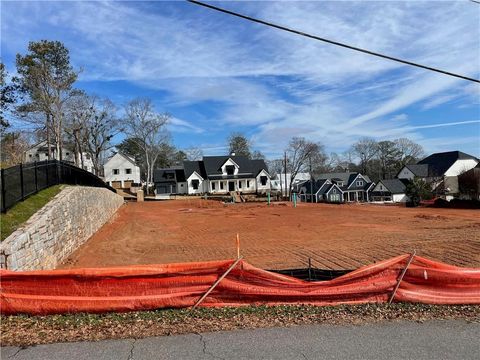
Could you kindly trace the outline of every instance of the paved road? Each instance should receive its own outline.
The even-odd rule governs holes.
[[[475,359],[480,359],[480,324],[471,324],[461,321],[431,321],[422,324],[411,322],[400,322],[358,326],[331,326],[321,325],[222,332],[141,339],[113,340],[97,342],[66,343],[36,346],[23,349],[12,347],[1,348],[1,359],[46,359],[50,360],[63,359],[126,359],[306,359]]]

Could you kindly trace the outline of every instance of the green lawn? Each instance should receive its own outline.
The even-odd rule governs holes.
[[[0,229],[1,241],[2,241],[18,228],[36,212],[46,204],[57,194],[61,191],[63,185],[55,185],[27,198],[26,200],[17,204],[8,210],[6,214],[0,214]]]

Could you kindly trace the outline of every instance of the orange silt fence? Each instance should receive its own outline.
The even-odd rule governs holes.
[[[105,268],[29,271],[19,272],[0,270],[1,313],[6,315],[22,313],[36,315],[86,312],[97,313],[192,307],[209,291],[207,295],[199,305],[204,307],[295,304],[328,305],[368,303],[368,302],[387,303],[395,291],[393,301],[435,304],[480,304],[480,269],[457,267],[415,256],[400,282],[400,274],[407,265],[410,256],[406,254],[361,268],[329,281],[310,282],[256,268],[243,260],[234,260],[158,265],[145,265]],[[212,287],[228,270],[232,270],[213,289]]]

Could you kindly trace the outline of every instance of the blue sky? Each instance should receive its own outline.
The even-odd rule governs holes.
[[[361,136],[371,136],[378,140],[408,137],[423,145],[427,152],[461,150],[480,157],[480,85],[354,52],[241,20],[181,1],[125,2],[47,1],[11,2],[1,0],[1,58],[13,74],[15,53],[25,53],[29,41],[42,39],[61,40],[70,50],[72,63],[83,70],[77,85],[93,94],[109,97],[121,107],[130,99],[140,96],[152,98],[158,111],[170,113],[173,117],[170,127],[174,144],[181,148],[202,146],[205,155],[223,154],[226,150],[226,138],[232,130],[244,132],[256,147],[271,158],[281,154],[291,136],[302,136],[324,144],[328,152],[342,152]],[[480,79],[480,5],[467,1],[448,2],[416,1],[352,2],[348,1],[286,2],[282,1],[232,2],[215,2],[220,6],[345,43],[474,77]]]

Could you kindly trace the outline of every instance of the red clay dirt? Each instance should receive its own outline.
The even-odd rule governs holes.
[[[306,268],[310,257],[313,267],[325,269],[351,269],[415,250],[420,255],[463,267],[480,267],[480,210],[470,210],[422,208],[407,208],[366,204],[360,205],[300,204],[295,209],[290,203],[274,203],[270,206],[264,203],[225,204],[212,200],[191,199],[174,201],[129,203],[121,207],[113,219],[104,226],[81,247],[65,261],[61,268],[100,267],[141,264],[184,262],[228,259],[236,257],[236,233],[240,235],[241,253],[251,265],[267,269]]]

